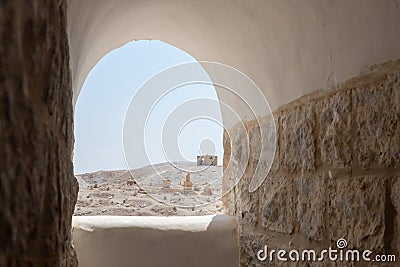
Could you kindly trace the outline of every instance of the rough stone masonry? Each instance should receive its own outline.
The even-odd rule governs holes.
[[[308,95],[281,108],[274,113],[278,130],[278,148],[272,170],[256,193],[248,194],[248,182],[256,165],[260,136],[258,126],[251,121],[246,124],[251,140],[252,153],[244,178],[224,200],[226,212],[236,215],[240,223],[240,262],[243,266],[259,264],[253,254],[265,244],[282,248],[325,247],[341,237],[346,237],[350,247],[370,249],[379,252],[400,254],[400,181],[399,177],[400,163],[399,87],[400,79],[399,62],[391,62],[351,80],[332,91],[320,91],[316,94]],[[77,193],[77,183],[73,175],[72,161],[73,137],[73,117],[71,79],[69,67],[68,37],[66,31],[66,0],[53,0],[31,1],[0,1],[0,206],[0,266],[77,266],[76,256],[71,246],[71,221]],[[229,142],[224,138],[225,152],[229,152]]]
[[[346,238],[349,248],[368,249],[378,253],[395,254],[398,259],[400,248],[400,76],[400,61],[384,64],[346,82],[334,90],[320,91],[303,97],[277,110],[274,115],[278,136],[276,153],[271,170],[261,187],[254,193],[248,193],[248,185],[256,166],[260,147],[256,145],[261,142],[260,129],[256,122],[247,122],[246,129],[249,135],[251,156],[244,176],[233,190],[224,199],[225,212],[236,215],[240,226],[240,265],[245,266],[257,266],[262,264],[254,254],[265,245],[271,248],[282,249],[309,249],[326,248],[333,244],[340,238]],[[224,166],[229,159],[230,142],[225,134],[224,139],[225,156]],[[275,262],[286,267],[286,263]]]
[[[73,171],[72,161],[73,133],[72,91],[69,64],[68,42],[66,30],[66,1],[44,0],[46,1],[0,1],[0,10],[0,156],[0,266],[8,267],[25,266],[76,266],[77,262],[75,254],[71,246],[71,223],[78,187]]]

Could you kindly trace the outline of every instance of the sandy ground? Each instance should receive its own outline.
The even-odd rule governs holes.
[[[205,215],[222,213],[221,202],[221,186],[222,166],[198,166],[194,163],[176,163],[173,167],[170,163],[165,163],[134,170],[98,171],[98,172],[76,175],[80,187],[74,216],[95,215],[135,215],[150,216],[195,215]],[[188,173],[190,173],[190,180],[193,184],[191,189],[185,190],[183,185]],[[171,183],[170,188],[163,188],[163,182],[167,178]]]

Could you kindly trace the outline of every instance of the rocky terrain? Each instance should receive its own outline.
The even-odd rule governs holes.
[[[134,215],[151,216],[196,215],[216,214],[221,213],[221,186],[222,166],[198,166],[194,163],[179,163],[171,164],[165,163],[133,170],[98,171],[91,173],[76,175],[79,185],[79,193],[74,215],[78,216],[93,215],[125,215],[130,216]],[[190,174],[190,182],[185,184],[187,174]]]

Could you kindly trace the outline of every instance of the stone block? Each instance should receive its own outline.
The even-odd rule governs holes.
[[[252,182],[251,191],[259,187],[267,176],[271,169],[272,164],[274,157],[276,142],[276,138],[275,129],[273,121],[264,118],[257,121],[255,121],[248,127],[249,145],[250,148],[249,161],[246,172]]]
[[[243,232],[245,231],[240,231],[239,238],[239,254],[240,266],[265,266],[265,262],[259,261],[257,257],[257,252],[264,247],[265,244],[263,235],[254,233],[249,231]]]
[[[279,145],[280,126],[280,120],[279,116],[274,118],[275,122],[275,143],[276,141],[275,147],[275,151],[273,157],[274,157],[273,159],[271,168],[270,173],[275,173],[279,171],[280,167],[280,161],[279,152],[280,154]]]
[[[247,170],[247,166],[249,163],[250,152],[249,143],[249,138],[247,132],[245,128],[241,123],[224,134],[224,171],[222,185],[222,189],[223,195],[230,190],[242,179],[244,175]]]
[[[279,125],[277,119],[270,117],[265,117],[258,120],[257,125],[249,130],[250,148],[251,153],[250,158],[258,167],[259,169],[256,173],[256,175],[261,175],[260,179],[264,179],[270,172],[274,173],[278,171],[279,167],[279,161],[278,154],[279,156],[278,143],[278,131]]]
[[[326,221],[326,213],[327,205],[326,201],[328,192],[326,178],[324,174],[319,175],[308,177],[303,177],[299,178],[299,184],[297,203],[297,220],[299,224],[299,231],[310,240],[317,241],[325,241],[327,236]]]
[[[262,227],[266,230],[275,231],[288,234],[294,233],[294,206],[297,193],[293,185],[293,180],[287,177],[275,176],[273,177],[269,177],[263,184],[260,189],[260,222]]]
[[[303,105],[283,112],[281,118],[281,132],[279,144],[280,144],[280,153],[279,151],[280,162],[284,170],[291,173],[295,173],[301,171],[311,171],[315,170],[315,140],[314,136],[315,120],[315,113],[313,107],[310,105]]]
[[[226,193],[222,198],[222,204],[223,210],[225,214],[234,215],[235,215],[236,209],[236,207],[235,192],[233,188],[232,190]]]
[[[250,193],[249,190],[249,182],[250,182],[249,178],[245,173],[245,176],[240,180],[235,188],[236,198],[236,215],[240,224],[253,225],[253,226],[257,225],[258,221],[258,210],[259,204],[258,191]],[[251,173],[251,170],[248,171]]]
[[[321,101],[317,102],[317,115],[319,118],[319,123],[320,127],[319,131],[319,135],[321,158],[322,163],[334,168],[343,169],[347,171],[351,171],[351,162],[352,158],[351,147],[351,96],[349,92],[342,92]]]
[[[257,122],[259,121],[253,121],[247,125],[247,130],[249,141],[249,147],[250,151],[249,158],[256,166],[258,163],[262,146],[261,131],[260,127],[262,126]]]
[[[354,125],[356,134],[354,149],[359,166],[363,169],[368,169],[376,167],[389,167],[400,166],[400,104],[397,95],[400,94],[400,80],[399,75],[387,78],[385,82],[377,86],[373,86],[363,89],[355,89],[353,92],[353,107],[355,114],[355,121]]]
[[[385,218],[386,182],[385,177],[373,176],[364,176],[342,179],[329,179],[329,197],[328,218],[330,233],[331,242],[343,237],[348,241],[348,247],[368,249],[374,251],[379,251],[383,249],[384,245]]]

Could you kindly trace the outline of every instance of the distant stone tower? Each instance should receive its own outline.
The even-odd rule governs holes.
[[[191,192],[192,188],[192,184],[193,185],[191,181],[190,180],[190,173],[188,173],[187,175],[186,173],[186,178],[184,182],[184,190],[186,191],[190,190]]]
[[[208,155],[203,155],[201,156],[197,156],[197,166],[205,165],[208,166],[217,166],[218,160],[218,156]]]

